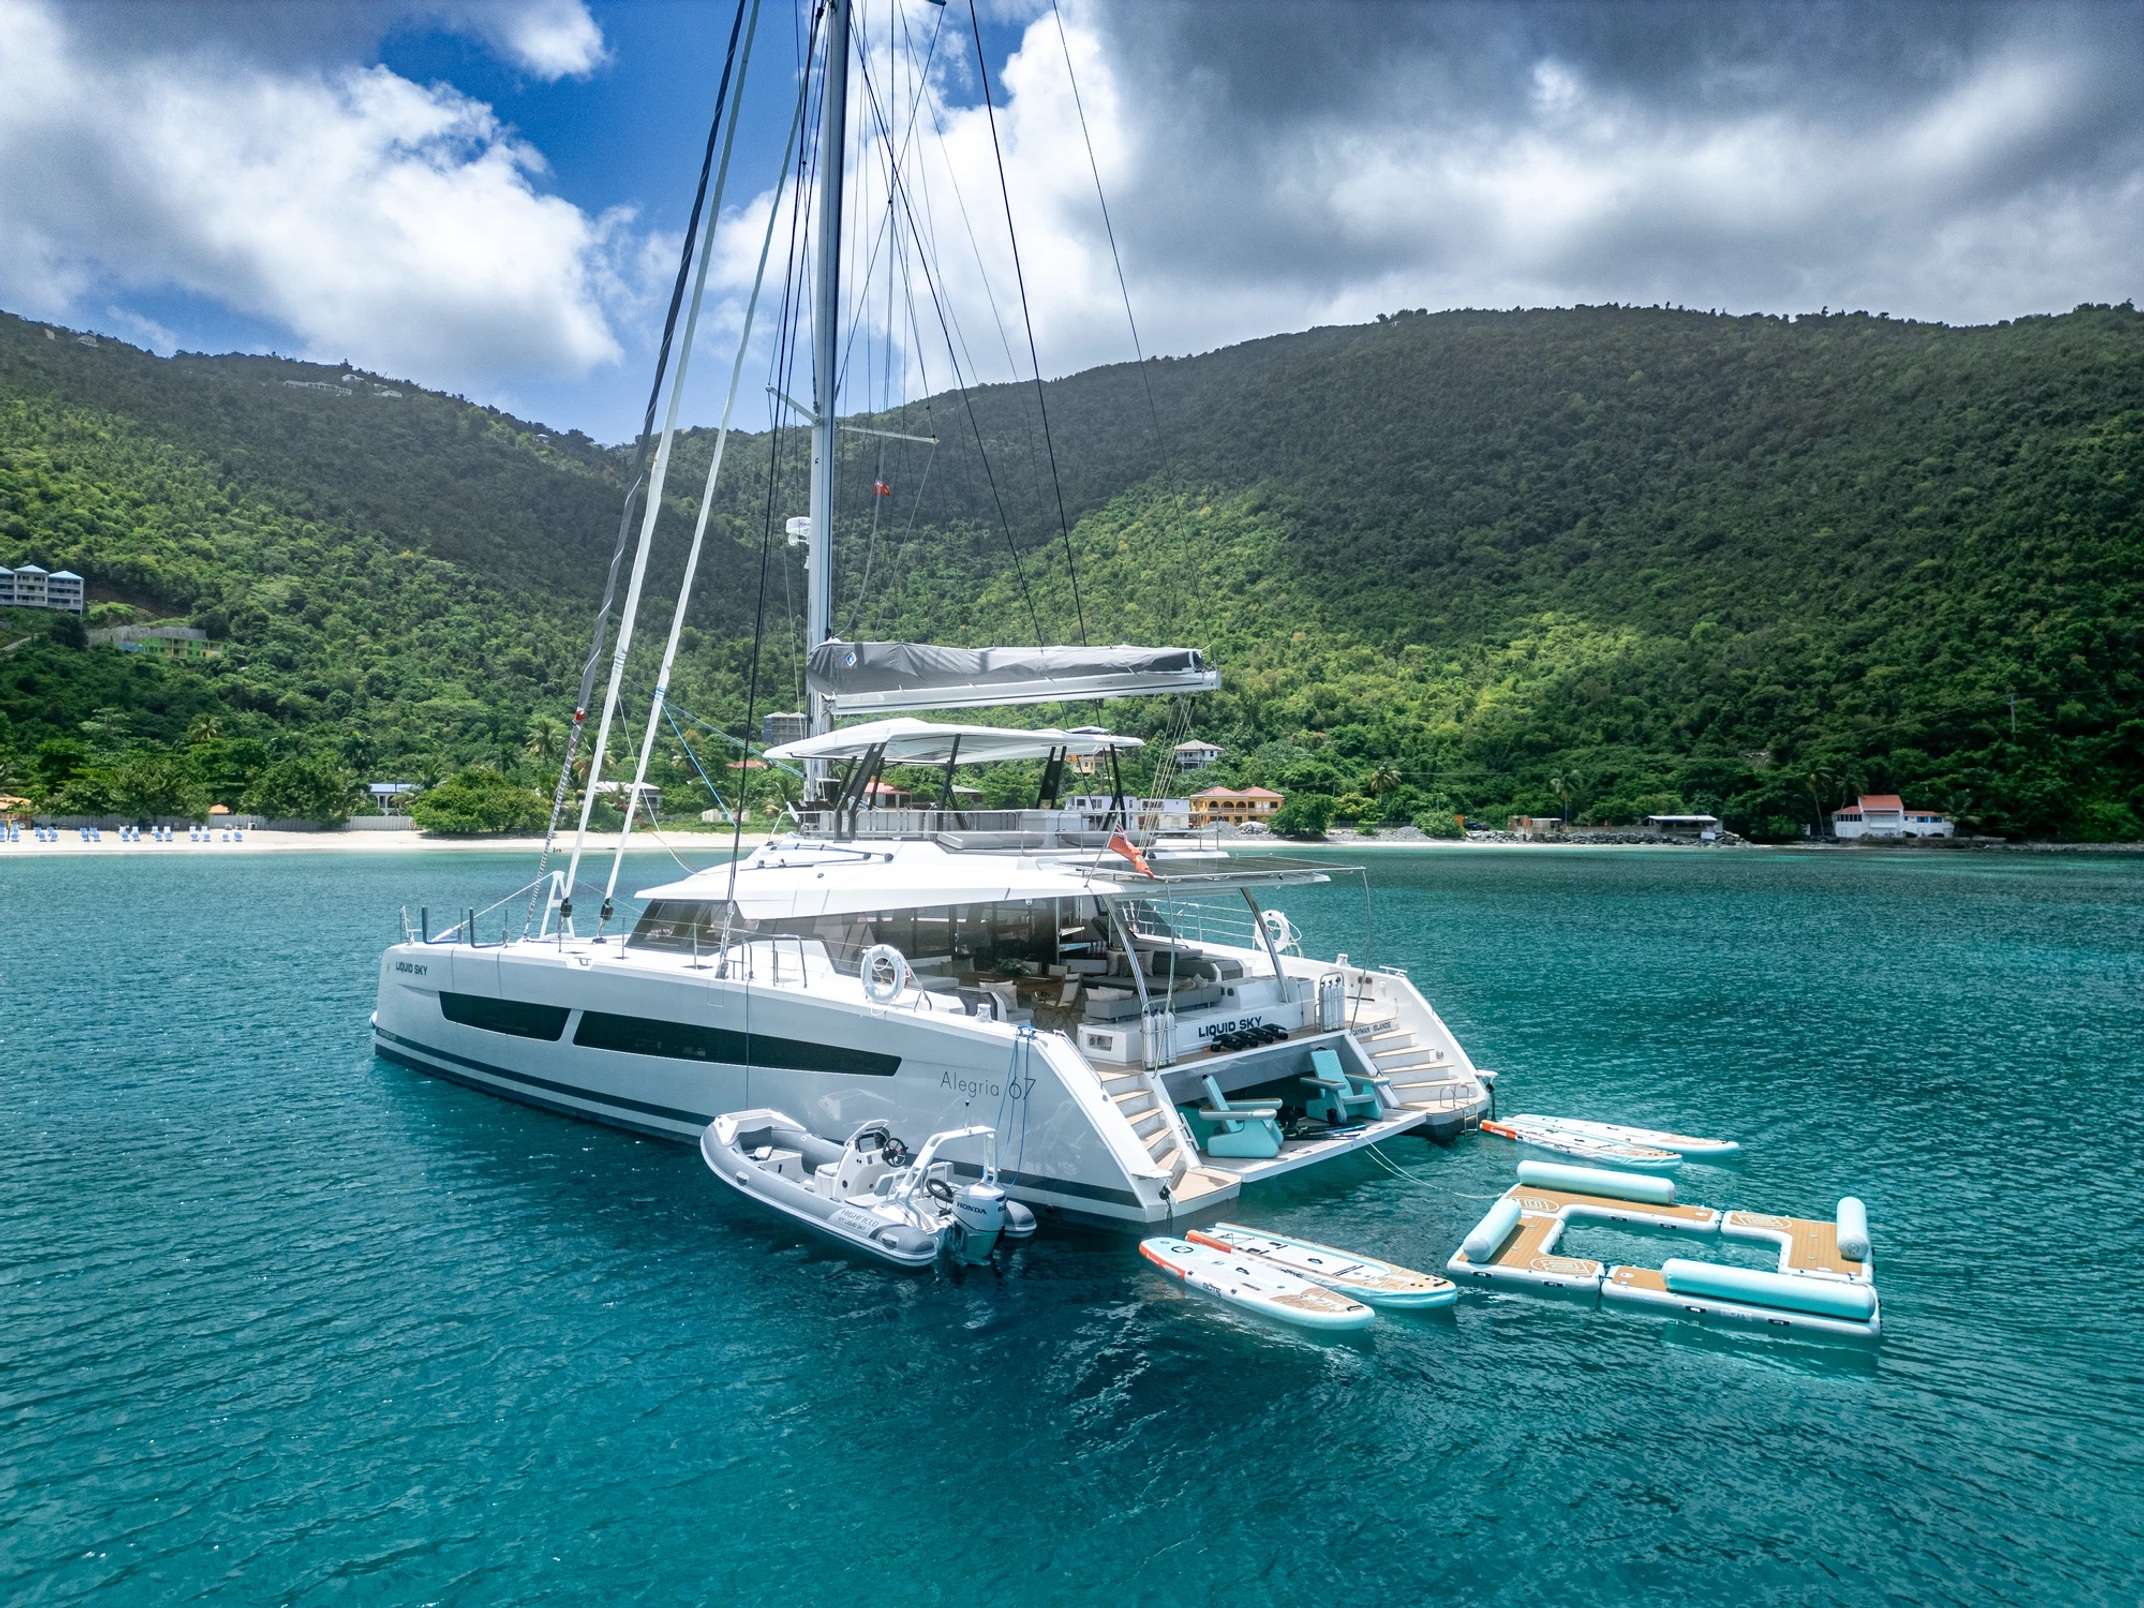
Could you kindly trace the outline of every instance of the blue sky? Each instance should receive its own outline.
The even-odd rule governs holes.
[[[1374,5],[1295,0],[1060,0],[1064,33],[1048,0],[980,0],[983,36],[1043,373],[1128,358],[1130,341],[1078,114],[1084,108],[1148,351],[1179,353],[1396,308],[1624,302],[1787,312],[1845,306],[1962,323],[2135,297],[2144,235],[2144,8],[2108,0],[2038,6],[1866,4]],[[325,0],[269,5],[247,0],[0,0],[0,308],[115,334],[154,349],[257,349],[360,364],[615,441],[635,428],[717,78],[731,9],[719,0]],[[977,96],[966,0],[866,0],[861,13],[873,40],[945,22],[906,179],[926,237],[881,259],[941,279],[963,370],[989,380],[1029,373],[989,124]],[[794,92],[802,0],[767,0],[687,420],[715,416]],[[890,340],[942,388],[950,367],[944,341],[897,306]],[[749,423],[766,376],[762,364],[746,384]]]

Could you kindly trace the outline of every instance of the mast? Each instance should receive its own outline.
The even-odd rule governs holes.
[[[827,640],[831,625],[832,551],[836,434],[836,385],[839,351],[840,279],[850,0],[825,0],[826,56],[821,92],[818,246],[815,298],[813,428],[809,498],[810,531],[807,548],[807,652]],[[808,692],[809,731],[816,736],[832,728],[831,704],[821,693]],[[823,761],[809,765],[809,790],[815,797],[822,792],[828,771]]]

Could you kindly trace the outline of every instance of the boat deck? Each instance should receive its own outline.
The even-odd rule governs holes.
[[[1268,1159],[1202,1157],[1199,1166],[1206,1171],[1224,1173],[1245,1184],[1291,1172],[1373,1144],[1419,1126],[1431,1114],[1426,1110],[1406,1109],[1361,1127],[1331,1134],[1283,1141],[1279,1155]]]

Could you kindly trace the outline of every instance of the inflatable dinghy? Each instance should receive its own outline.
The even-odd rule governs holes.
[[[1540,1150],[1611,1169],[1657,1173],[1673,1171],[1681,1165],[1685,1157],[1675,1151],[1613,1139],[1594,1137],[1549,1126],[1534,1118],[1518,1117],[1480,1122],[1481,1130]]]
[[[1239,1255],[1170,1236],[1142,1240],[1139,1251],[1146,1259],[1194,1289],[1261,1316],[1300,1327],[1326,1331],[1358,1330],[1375,1321],[1372,1308],[1337,1292],[1305,1281],[1257,1256]]]
[[[1276,1269],[1373,1307],[1420,1309],[1450,1305],[1457,1300],[1458,1288],[1451,1280],[1315,1242],[1225,1223],[1186,1232],[1189,1241],[1238,1257],[1254,1257]]]
[[[866,1122],[842,1145],[820,1138],[780,1111],[758,1109],[721,1115],[703,1131],[700,1153],[714,1175],[745,1198],[877,1259],[904,1268],[927,1268],[943,1254],[973,1265],[987,1260],[1000,1239],[1019,1240],[1032,1236],[1037,1223],[1030,1209],[1009,1199],[997,1182],[994,1129],[980,1125],[932,1135],[912,1157],[883,1121]],[[979,1141],[984,1156],[979,1181],[956,1184],[951,1161],[939,1159],[945,1148]]]
[[[1522,1124],[1576,1135],[1584,1138],[1624,1143],[1674,1152],[1686,1158],[1696,1158],[1734,1154],[1742,1149],[1737,1141],[1706,1138],[1651,1128],[1574,1118],[1528,1113],[1505,1119],[1511,1125]]]

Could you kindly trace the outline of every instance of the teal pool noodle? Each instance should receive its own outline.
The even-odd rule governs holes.
[[[1684,1258],[1670,1258],[1660,1269],[1669,1292],[1742,1302],[1866,1322],[1876,1311],[1876,1294],[1871,1285],[1716,1264]]]
[[[1520,1182],[1547,1188],[1655,1204],[1669,1204],[1674,1201],[1675,1187],[1672,1179],[1611,1170],[1540,1161],[1526,1160],[1518,1163],[1517,1175]]]

